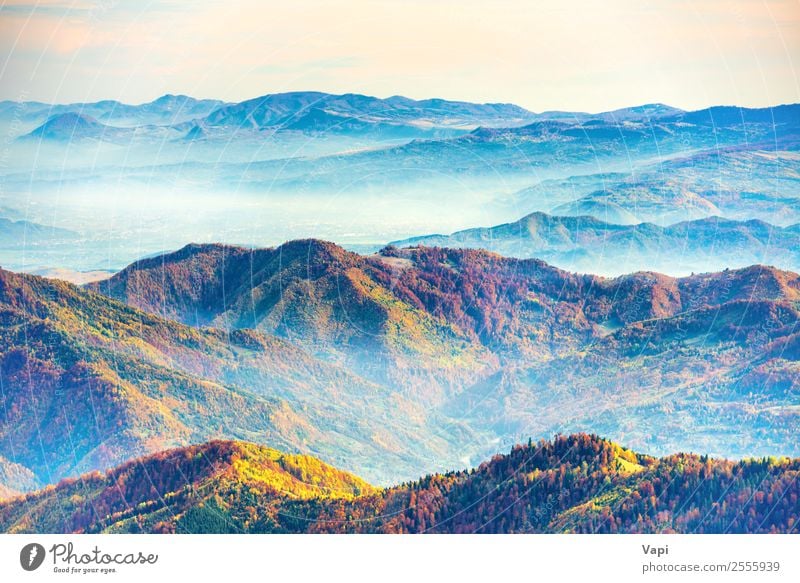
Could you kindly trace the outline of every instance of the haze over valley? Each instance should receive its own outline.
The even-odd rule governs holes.
[[[618,533],[659,535],[642,548],[614,537],[620,549],[574,565],[600,539],[548,538],[527,563],[509,560],[513,545],[466,537],[387,555],[342,553],[304,538],[283,546],[277,561],[256,549],[275,541],[236,538],[205,556],[171,543],[157,566],[117,560],[148,552],[150,537],[93,543],[82,537],[49,549],[28,540],[12,569],[162,578],[249,578],[253,572],[283,579],[366,580],[515,580],[531,572],[556,580],[583,567],[590,580],[701,567],[791,577],[791,562],[769,536],[735,560],[716,536],[667,554],[662,533],[792,534],[800,528],[800,88],[800,5],[797,0],[660,2],[555,0],[486,2],[381,0],[229,2],[11,0],[0,4],[0,440],[0,534],[417,534]],[[481,560],[464,561],[458,546],[478,544]]]
[[[458,497],[427,492],[431,483],[469,494],[497,486],[493,472],[516,474],[543,451],[547,462],[507,484],[510,495],[542,478],[552,487],[569,470],[583,486],[545,517],[521,513],[497,528],[501,532],[655,531],[666,507],[673,530],[717,530],[725,519],[743,531],[762,528],[701,504],[683,513],[684,498],[623,512],[673,473],[687,486],[740,498],[781,487],[796,474],[796,461],[727,461],[777,455],[799,457],[800,403],[800,105],[750,109],[725,106],[689,112],[658,103],[601,113],[532,112],[514,105],[293,92],[232,103],[171,95],[138,106],[109,101],[52,106],[28,102],[0,103],[0,122],[6,130],[0,199],[0,412],[0,498],[0,527],[7,531],[220,532],[328,532],[326,513],[389,513],[420,495],[438,497],[442,521],[463,513]],[[145,467],[186,471],[185,485],[166,478],[148,490],[135,480],[128,494],[141,501],[134,512],[122,507],[112,484]],[[426,532],[434,509],[364,526],[365,532]],[[626,522],[605,523],[585,505],[608,486],[620,502],[597,506]],[[73,503],[75,484],[91,484],[100,512]],[[302,527],[280,519],[280,508],[300,504],[309,514]],[[469,531],[492,507],[481,507],[445,532]],[[242,521],[243,484],[261,493]],[[770,526],[786,531],[791,524],[773,516]],[[40,511],[26,519],[23,509],[41,501]],[[567,444],[569,455],[560,463],[552,456]],[[225,520],[219,524],[203,510],[208,505]],[[733,489],[732,475],[753,481]]]
[[[553,216],[590,217],[618,226],[651,223],[678,233],[665,239],[646,236],[642,244],[615,240],[604,261],[603,246],[591,250],[589,262],[574,256],[586,253],[581,244],[530,246],[524,236],[484,244],[460,236],[465,246],[479,246],[523,257],[541,257],[563,268],[609,275],[651,269],[674,275],[744,266],[744,260],[774,257],[777,267],[796,269],[791,236],[800,220],[798,197],[798,105],[753,110],[722,106],[688,113],[665,105],[640,106],[598,114],[559,112],[534,113],[510,104],[486,104],[299,92],[267,95],[236,104],[171,95],[137,106],[110,101],[53,106],[26,102],[0,103],[0,123],[6,128],[0,199],[0,266],[42,274],[54,269],[113,272],[142,257],[180,247],[189,242],[269,246],[306,236],[331,240],[357,251],[372,252],[393,241],[513,223],[537,211]],[[736,246],[746,250],[738,263],[713,249],[714,228],[678,228],[673,225],[716,218],[743,223],[732,227],[746,239]],[[667,262],[681,243],[681,262]],[[753,219],[761,222],[760,234],[751,235]]]

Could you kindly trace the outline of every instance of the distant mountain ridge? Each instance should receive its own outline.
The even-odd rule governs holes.
[[[383,490],[307,456],[290,455],[248,443],[219,441],[163,452],[127,463],[104,474],[96,473],[65,481],[55,487],[0,503],[0,531],[8,533],[464,533],[786,533],[794,531],[800,495],[800,459],[774,458],[734,462],[686,454],[675,454],[659,459],[631,451],[591,435],[579,434],[516,446],[506,455],[496,455],[473,470],[431,475]]]
[[[426,138],[344,154],[340,153],[311,160],[298,158],[231,165],[209,178],[212,188],[221,188],[232,180],[242,188],[258,192],[266,182],[271,190],[281,192],[289,190],[307,193],[349,191],[356,183],[360,189],[399,189],[409,183],[448,194],[455,179],[465,190],[498,188],[498,181],[507,187],[525,180],[529,185],[539,175],[545,177],[552,172],[575,176],[596,173],[623,172],[631,176],[622,193],[589,191],[586,195],[598,203],[616,203],[615,197],[627,197],[619,206],[642,221],[634,206],[640,189],[646,221],[661,222],[659,215],[668,223],[717,214],[713,201],[686,192],[681,184],[669,184],[668,175],[660,172],[661,165],[667,170],[674,159],[695,156],[717,157],[718,164],[731,151],[778,153],[796,151],[800,139],[800,105],[791,105],[780,117],[780,123],[761,121],[713,125],[706,112],[691,118],[695,124],[674,115],[652,121],[648,119],[620,123],[602,120],[540,121],[517,127],[481,127],[465,134],[444,138]],[[639,177],[639,168],[660,179],[652,182],[658,189],[651,193]],[[657,195],[667,195],[678,204],[657,204]],[[756,110],[752,116],[757,121],[769,113]],[[530,210],[552,210],[552,206],[546,209],[526,203]],[[771,169],[771,162],[762,160],[761,168]],[[680,214],[684,207],[689,211],[703,214]],[[511,201],[527,202],[514,194]],[[562,201],[569,204],[578,197],[570,197]],[[458,202],[454,194],[446,199]],[[170,169],[164,168],[165,176],[170,175]],[[595,189],[604,187],[599,180]]]
[[[423,136],[432,128],[463,130],[478,126],[497,127],[513,127],[537,120],[581,121],[600,120],[615,122],[652,119],[678,114],[681,110],[659,104],[645,105],[598,114],[549,112],[536,114],[516,105],[495,103],[480,104],[440,99],[415,100],[400,96],[383,99],[359,94],[336,95],[312,91],[301,91],[265,95],[237,103],[195,99],[182,95],[165,95],[149,103],[138,105],[124,104],[116,101],[50,106],[34,102],[0,102],[0,115],[12,111],[32,119],[46,115],[49,121],[27,135],[43,139],[68,139],[67,126],[80,119],[84,125],[95,124],[132,129],[136,126],[172,126],[187,137],[197,138],[216,128],[230,128],[238,130],[264,130],[268,129],[339,132],[388,131],[405,127],[410,137]],[[98,133],[99,137],[108,138],[114,133],[109,128],[108,133]]]
[[[536,211],[562,215],[591,215],[611,223],[653,222],[662,226],[716,215],[731,219],[756,218],[781,226],[800,222],[800,200],[796,195],[800,114],[797,104],[750,111],[720,107],[696,112],[678,112],[656,105],[589,117],[576,116],[510,121],[519,112],[504,105],[475,105],[423,100],[422,106],[399,99],[383,100],[361,96],[297,92],[273,95],[219,107],[206,116],[175,124],[108,129],[94,124],[77,132],[69,120],[51,120],[61,138],[13,144],[22,161],[28,147],[45,148],[49,156],[31,170],[4,177],[9,189],[35,188],[43,192],[55,182],[64,186],[92,184],[92,190],[157,191],[169,183],[171,190],[190,197],[233,191],[243,198],[257,197],[267,205],[292,194],[292,210],[306,209],[299,200],[319,202],[337,192],[336,204],[330,206],[322,238],[338,239],[335,225],[350,224],[361,237],[382,238],[376,224],[410,225],[392,238],[408,233],[451,232],[462,227],[498,223]],[[268,212],[263,232],[288,228]],[[368,222],[357,210],[367,201],[377,214]],[[465,220],[459,223],[450,218],[456,205],[462,205]],[[236,224],[248,225],[232,206],[225,209]],[[551,191],[543,185],[554,180],[564,187]],[[285,238],[308,235],[295,227]],[[190,232],[171,245],[197,238]],[[220,223],[212,223],[203,230],[214,232]],[[104,161],[84,168],[86,160]],[[409,203],[392,209],[395,200]]]
[[[238,127],[250,126],[259,129],[290,123],[312,111],[323,112],[344,118],[357,119],[367,122],[430,124],[444,127],[449,126],[492,124],[518,124],[532,118],[535,114],[512,104],[476,104],[435,99],[418,101],[398,96],[385,99],[355,94],[334,95],[318,92],[292,92],[263,96],[220,108],[204,119],[202,123],[212,126],[221,125],[230,125]]]
[[[757,219],[783,228],[800,222],[800,158],[796,143],[766,145],[741,144],[714,148],[671,157],[665,156],[632,170],[575,175],[559,179],[542,180],[511,195],[506,204],[508,210],[525,209],[563,216],[592,216],[605,222],[626,225],[648,222],[667,227],[677,223],[718,216],[739,221]]]
[[[682,109],[659,103],[654,103],[595,113],[560,111],[546,111],[536,114],[538,120],[545,121],[554,121],[573,122],[578,121],[601,120],[613,122],[622,122],[634,120],[638,121],[650,119],[654,120],[659,118],[682,113]]]
[[[142,125],[166,125],[180,123],[205,116],[226,103],[218,100],[197,99],[184,95],[166,94],[150,102],[141,104],[128,104],[113,100],[106,100],[88,103],[52,104],[37,102],[22,102],[6,101],[0,102],[0,119],[4,116],[17,116],[29,121],[43,120],[67,114],[71,114],[95,119],[107,125],[123,127],[132,127]]]
[[[800,271],[800,231],[797,226],[782,228],[758,220],[736,221],[713,217],[678,223],[667,227],[644,223],[630,225],[607,223],[591,216],[555,216],[537,211],[515,222],[492,227],[469,229],[448,235],[419,236],[389,243],[401,247],[418,245],[427,246],[485,249],[510,257],[539,258],[567,270],[609,275],[615,275],[644,270],[683,274],[743,267],[757,263],[768,263],[796,272]]]
[[[208,99],[198,99],[183,95],[166,94],[148,103],[135,105],[109,100],[87,103],[57,104],[6,101],[0,102],[0,115],[15,110],[25,116],[53,117],[67,113],[92,117],[104,123],[129,126],[146,124],[167,125],[202,119],[206,125],[250,126],[261,129],[278,124],[302,112],[315,109],[336,115],[382,121],[411,121],[456,126],[460,124],[512,126],[528,120],[534,122],[585,123],[670,120],[726,126],[739,123],[785,123],[796,115],[790,104],[758,109],[729,106],[715,106],[695,111],[688,111],[658,103],[648,104],[595,113],[559,111],[533,112],[514,104],[502,103],[474,103],[436,98],[417,100],[401,96],[381,98],[351,93],[338,95],[315,91],[295,91],[265,95],[234,103]]]
[[[268,130],[332,132],[336,133],[378,131],[397,137],[404,132],[413,137],[430,135],[431,128],[462,130],[480,125],[516,125],[531,119],[534,114],[520,107],[509,104],[476,104],[435,99],[418,101],[398,96],[386,99],[354,94],[335,95],[318,92],[290,92],[267,95],[232,104],[209,100],[199,101],[186,96],[166,95],[150,103],[136,106],[112,102],[100,102],[93,104],[56,105],[49,108],[44,104],[3,102],[0,106],[0,116],[5,111],[22,112],[32,118],[46,114],[49,120],[27,135],[41,139],[66,139],[75,134],[75,126],[93,126],[97,130],[109,125],[105,132],[96,131],[97,137],[110,140],[115,137],[114,131],[149,125],[172,126],[173,131],[192,138],[204,137],[215,128],[229,128],[237,131],[250,130]],[[117,131],[116,136],[135,136],[132,132],[125,133]],[[137,120],[136,124],[123,122]]]
[[[13,220],[0,217],[0,247],[23,247],[27,245],[33,246],[51,243],[55,241],[74,240],[78,238],[78,233],[65,229],[40,224],[24,220]]]
[[[43,124],[23,137],[30,139],[63,140],[71,141],[89,139],[108,141],[116,141],[133,135],[133,130],[115,127],[101,123],[97,119],[87,115],[71,112],[53,115]]]

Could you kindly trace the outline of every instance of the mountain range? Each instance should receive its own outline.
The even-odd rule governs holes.
[[[0,272],[2,423],[0,427],[0,454],[5,460],[6,488],[18,491],[88,470],[108,468],[134,456],[214,438],[243,439],[312,455],[383,484],[463,464],[523,438],[592,429],[655,453],[695,449],[724,456],[797,454],[798,307],[800,284],[797,274],[760,266],[677,279],[647,272],[611,279],[565,272],[541,261],[506,258],[483,251],[427,248],[389,249],[365,257],[321,241],[306,240],[266,249],[193,244],[175,253],[144,260],[87,289],[34,276]],[[39,439],[55,445],[41,449]]]
[[[61,482],[54,487],[0,503],[0,531],[12,533],[475,533],[788,533],[797,529],[800,459],[772,458],[736,462],[680,453],[659,459],[634,452],[594,436],[580,434],[516,446],[507,455],[497,455],[473,470],[431,475],[383,490],[308,456],[290,455],[250,443],[219,441],[167,451],[129,462],[104,474],[97,472]]]
[[[654,118],[644,113],[618,120],[612,116],[539,121],[512,127],[482,127],[469,131],[433,124],[439,109],[401,108],[373,98],[319,94],[281,94],[220,107],[202,120],[168,126],[110,127],[76,113],[65,113],[34,130],[27,141],[41,142],[40,136],[60,136],[66,140],[62,146],[42,143],[59,163],[55,176],[45,159],[33,169],[4,177],[9,187],[52,186],[54,178],[62,188],[88,184],[118,189],[126,185],[140,189],[166,184],[194,193],[235,191],[244,194],[279,198],[289,192],[301,202],[334,193],[340,203],[329,211],[335,216],[378,192],[417,202],[421,209],[428,211],[423,195],[436,190],[442,203],[451,209],[458,205],[466,219],[479,211],[494,217],[509,212],[509,205],[526,210],[517,217],[537,210],[559,214],[588,214],[610,222],[654,222],[662,226],[712,215],[741,219],[757,218],[784,226],[786,218],[777,219],[781,209],[796,202],[800,105],[791,105],[755,110],[717,107],[690,113],[666,111]],[[504,106],[436,103],[444,111],[491,117],[508,125],[517,120],[518,108],[509,113]],[[87,145],[105,139],[122,146],[127,139],[135,140],[121,149]],[[570,192],[549,188],[551,180],[570,181]],[[572,186],[572,177],[582,182],[584,188]],[[473,208],[465,208],[465,195]],[[609,172],[617,179],[607,183]]]
[[[352,133],[367,132],[414,136],[429,136],[431,128],[454,129],[463,132],[479,125],[521,124],[534,118],[535,114],[512,104],[476,104],[438,99],[416,100],[398,96],[385,99],[355,94],[335,95],[318,92],[292,92],[266,95],[237,103],[227,103],[211,100],[198,100],[185,96],[166,95],[150,103],[139,105],[130,105],[112,101],[94,103],[46,106],[45,104],[4,102],[0,105],[0,118],[11,114],[44,122],[24,136],[30,138],[53,140],[69,140],[94,139],[104,141],[118,141],[124,138],[165,136],[201,139],[235,132],[240,138],[249,132],[282,131]]]
[[[358,121],[364,124],[371,123],[414,126],[419,128],[432,127],[473,128],[478,125],[518,125],[534,118],[536,114],[512,104],[477,104],[439,99],[415,100],[400,96],[384,99],[358,94],[333,95],[319,92],[294,92],[267,95],[222,107],[196,123],[201,126],[212,127],[225,126],[239,129],[252,128],[260,130],[277,127],[284,127],[288,129],[336,129],[340,124]]]
[[[257,158],[252,155],[243,160],[214,165],[214,185],[218,188],[231,183],[248,190],[263,190],[264,183],[277,193],[287,189],[338,189],[356,181],[361,186],[392,188],[398,172],[403,172],[403,180],[430,180],[432,172],[474,180],[491,178],[494,182],[513,184],[559,175],[564,176],[613,171],[631,172],[644,164],[659,163],[705,151],[709,156],[724,155],[725,150],[783,151],[795,149],[800,136],[800,105],[760,110],[733,108],[701,110],[690,115],[675,114],[653,119],[647,117],[619,122],[602,118],[534,122],[523,126],[501,127],[484,126],[458,135],[430,136],[427,127],[419,128],[419,139],[409,141],[410,134],[404,133],[400,144],[384,139],[364,142],[366,147],[353,151],[344,150],[320,157],[296,155],[286,159]],[[222,140],[229,142],[247,138],[249,130],[260,129],[259,123],[275,123],[274,131],[284,133],[285,119],[253,121],[246,113],[263,117],[255,103],[248,106],[228,124],[226,116],[213,123],[204,121],[199,135],[207,136],[211,128],[223,128]],[[318,120],[321,139],[334,139],[341,122],[321,119],[318,113],[301,111],[289,114],[290,126],[303,128],[303,116],[317,116],[306,127],[313,132]],[[341,127],[343,135],[367,122],[362,118],[355,117]],[[162,163],[158,175],[172,174],[179,168]],[[204,174],[193,168],[194,180],[204,179]],[[229,109],[224,108],[208,116],[213,120]],[[158,128],[158,143],[164,143],[163,128]],[[367,123],[378,124],[376,132],[388,122],[381,120]],[[192,160],[191,156],[181,162],[181,167]],[[774,123],[766,118],[774,114]],[[153,168],[141,169],[153,173]]]
[[[84,132],[99,126],[114,129],[142,127],[166,127],[198,137],[215,128],[227,128],[238,131],[255,130],[283,130],[348,132],[365,130],[372,127],[445,128],[472,130],[474,139],[515,139],[538,136],[544,133],[561,133],[564,138],[583,137],[597,141],[623,137],[639,124],[647,125],[662,138],[676,127],[712,127],[720,133],[721,141],[727,141],[725,134],[733,131],[748,137],[750,142],[761,140],[766,133],[783,133],[797,124],[796,106],[788,105],[759,109],[717,106],[688,113],[659,103],[594,114],[563,112],[534,113],[513,104],[479,104],[439,99],[415,100],[400,96],[383,99],[359,94],[336,95],[314,91],[269,94],[237,103],[225,103],[213,100],[199,100],[186,96],[166,95],[150,103],[133,105],[110,101],[83,104],[49,105],[33,102],[0,102],[0,117],[7,117],[12,114],[27,119],[41,119],[44,123],[28,134],[32,137],[67,140],[84,137]],[[83,120],[79,127],[72,127],[75,119]]]
[[[660,104],[647,105],[594,114],[571,112],[545,112],[537,114],[515,105],[498,103],[480,104],[440,99],[416,100],[400,96],[381,98],[351,93],[340,95],[312,91],[266,94],[237,103],[227,103],[216,100],[200,100],[182,95],[165,95],[151,102],[139,105],[126,104],[111,100],[89,103],[54,105],[32,102],[0,102],[0,118],[15,116],[30,122],[40,121],[40,126],[28,134],[33,137],[52,139],[73,139],[77,137],[107,138],[93,133],[85,135],[83,130],[90,130],[88,125],[72,132],[67,122],[79,118],[93,125],[114,129],[154,126],[168,126],[188,137],[197,138],[204,137],[219,128],[233,129],[239,132],[273,130],[325,131],[342,132],[367,130],[376,127],[417,129],[422,136],[426,128],[449,128],[464,131],[480,126],[491,127],[523,125],[535,121],[583,122],[593,120],[604,120],[612,123],[652,119],[679,114],[681,110]],[[54,131],[42,131],[47,125]]]
[[[680,156],[643,166],[633,173],[611,173],[571,177],[555,181],[545,181],[516,193],[510,200],[515,206],[545,211],[558,215],[590,215],[610,223],[625,224],[652,222],[661,226],[715,216],[738,220],[756,219],[787,227],[800,221],[800,206],[797,195],[800,184],[800,157],[794,147],[785,150],[754,147],[735,147]]]
[[[765,455],[771,451],[796,452],[790,435],[798,421],[795,408],[798,366],[798,306],[800,283],[796,274],[762,266],[677,278],[646,272],[610,278],[568,273],[538,260],[506,258],[483,251],[427,248],[387,249],[373,256],[361,256],[320,241],[300,241],[269,249],[192,245],[175,253],[142,261],[91,288],[143,310],[195,326],[211,326],[225,330],[254,329],[283,338],[323,361],[342,366],[355,374],[474,430],[475,449],[457,456],[490,455],[493,443],[512,443],[531,435],[548,435],[597,427],[605,434],[648,450],[666,453],[694,447],[724,456]]]
[[[168,125],[180,123],[205,116],[226,104],[220,100],[197,99],[184,95],[166,94],[150,102],[137,105],[122,103],[115,100],[106,100],[89,103],[51,104],[36,102],[24,102],[6,101],[0,102],[0,120],[14,118],[23,122],[27,127],[40,125],[49,119],[69,114],[88,117],[101,123],[119,127],[133,127],[141,125]]]
[[[390,243],[396,247],[427,246],[486,249],[509,257],[540,258],[564,269],[615,276],[635,271],[650,270],[682,274],[745,267],[753,264],[768,263],[796,272],[800,271],[800,224],[782,228],[758,220],[738,221],[712,217],[683,222],[664,227],[649,223],[627,224],[608,223],[591,216],[553,216],[537,211],[515,222],[492,227],[468,229],[448,235],[432,235],[415,237]]]
[[[793,104],[758,109],[714,107],[688,112],[657,103],[601,113],[563,112],[534,113],[512,104],[475,104],[437,99],[379,98],[354,94],[335,95],[311,91],[263,95],[234,104],[169,95],[142,106],[107,102],[51,106],[5,102],[0,105],[0,125],[6,124],[7,163],[2,176],[1,216],[11,221],[13,212],[36,224],[49,224],[81,234],[80,253],[70,241],[54,242],[49,248],[3,249],[0,264],[19,270],[45,272],[56,268],[78,271],[118,270],[141,256],[184,245],[188,241],[229,241],[260,247],[309,236],[332,240],[352,249],[379,248],[387,242],[433,233],[456,233],[479,226],[510,224],[537,211],[557,216],[590,216],[619,226],[652,223],[661,227],[713,217],[744,222],[757,220],[784,228],[800,223],[799,105]],[[681,256],[690,271],[676,271],[651,253],[605,274],[640,269],[676,274],[743,265],[710,261],[718,248],[691,243]],[[771,245],[777,256],[791,255],[793,250]],[[538,257],[559,263],[560,258],[545,254]],[[582,270],[581,261],[564,265]]]
[[[293,91],[232,103],[171,94],[139,106],[110,101],[85,104],[0,103],[4,164],[0,182],[0,337],[0,499],[0,531],[27,532],[791,532],[796,529],[798,458],[797,435],[800,425],[800,104],[754,109],[718,106],[692,112],[654,103],[602,113],[528,111],[515,105]]]

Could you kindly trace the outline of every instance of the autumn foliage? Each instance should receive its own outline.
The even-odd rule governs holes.
[[[103,475],[95,472],[0,504],[0,530],[11,532],[223,532],[326,533],[510,533],[563,532],[589,533],[644,532],[748,533],[793,532],[800,514],[800,459],[757,459],[735,462],[681,453],[660,459],[638,454],[595,436],[578,434],[514,447],[508,455],[497,455],[473,470],[430,475],[413,482],[381,490],[311,457],[289,455],[252,444],[220,441],[160,453],[128,463]]]

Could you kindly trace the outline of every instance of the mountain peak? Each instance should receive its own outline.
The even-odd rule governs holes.
[[[65,113],[55,115],[51,117],[43,124],[28,134],[28,136],[43,137],[60,137],[68,133],[72,133],[79,137],[86,132],[91,131],[102,131],[106,126],[100,122],[95,118],[85,114],[70,111]]]
[[[349,119],[348,131],[369,131],[373,129],[381,129],[379,125],[405,126],[410,133],[413,129],[420,135],[424,134],[424,126],[433,126],[464,129],[478,125],[517,125],[530,119],[533,114],[517,106],[509,104],[478,104],[440,99],[415,100],[398,96],[386,99],[355,93],[335,94],[307,91],[296,91],[266,95],[222,107],[204,119],[205,124],[260,129],[288,125],[288,129],[304,129],[303,124],[335,123],[334,128]],[[305,116],[299,127],[293,126]],[[318,110],[309,116],[309,110]]]
[[[113,140],[129,132],[125,129],[115,127],[103,124],[95,118],[86,114],[71,111],[54,115],[40,126],[21,138],[29,138],[44,139],[62,141],[79,141],[85,139]]]
[[[299,253],[306,254],[310,257],[324,255],[331,258],[342,259],[346,257],[359,257],[357,254],[349,252],[335,243],[320,239],[311,238],[307,239],[300,239],[288,241],[275,248],[276,253],[292,255]]]
[[[177,101],[188,101],[186,100],[196,101],[196,99],[184,94],[175,94],[167,93],[157,98],[149,103],[158,104],[164,104]]]

